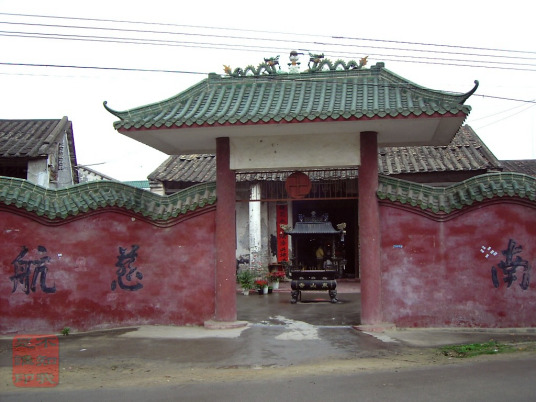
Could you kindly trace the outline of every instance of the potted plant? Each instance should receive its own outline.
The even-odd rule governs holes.
[[[269,278],[271,283],[274,290],[277,290],[279,287],[279,281],[283,279],[285,276],[285,272],[276,270],[269,273]]]
[[[254,288],[254,276],[250,269],[243,269],[237,276],[237,280],[241,287],[244,295],[249,295],[250,289]]]
[[[255,281],[255,287],[256,287],[259,294],[267,294],[268,292],[268,281],[263,279],[258,279],[256,280]]]

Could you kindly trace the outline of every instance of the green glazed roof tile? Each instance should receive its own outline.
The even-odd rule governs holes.
[[[380,175],[377,194],[380,199],[405,204],[435,213],[443,212],[447,214],[478,202],[493,198],[506,196],[523,198],[532,201],[536,201],[536,178],[518,173],[490,173],[474,177],[448,187],[434,187]]]
[[[121,183],[108,181],[90,182],[59,190],[46,189],[22,179],[0,177],[0,204],[11,205],[50,219],[64,219],[93,210],[114,206],[118,206],[127,210],[141,214],[151,221],[164,221],[208,205],[214,204],[216,200],[216,192],[215,183],[211,182],[199,184],[169,196],[162,196]]]
[[[314,121],[330,119],[370,118],[389,116],[393,117],[426,114],[469,113],[471,108],[463,103],[475,92],[477,84],[469,93],[461,94],[432,90],[417,85],[385,69],[383,63],[378,63],[369,69],[314,71],[310,70],[299,74],[286,73],[239,76],[221,76],[214,74],[176,96],[160,102],[124,111],[116,111],[104,104],[106,109],[120,120],[113,123],[116,129],[207,126],[231,124],[248,124],[254,122],[306,121]]]

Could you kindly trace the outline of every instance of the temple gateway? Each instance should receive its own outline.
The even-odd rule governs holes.
[[[470,111],[466,101],[477,90],[478,82],[465,93],[454,93],[424,88],[390,72],[382,62],[365,69],[366,59],[356,62],[335,62],[312,55],[307,69],[301,73],[296,70],[295,55],[291,54],[288,73],[280,70],[279,57],[266,60],[257,67],[225,68],[225,75],[209,74],[208,78],[171,99],[121,112],[105,107],[120,120],[113,125],[119,132],[170,155],[215,155],[217,195],[216,238],[216,300],[229,307],[216,314],[216,320],[231,321],[236,318],[234,304],[234,273],[237,261],[245,261],[249,267],[271,264],[296,264],[306,268],[317,264],[313,259],[314,248],[320,244],[333,254],[329,261],[337,265],[340,274],[360,278],[362,287],[362,323],[374,325],[385,320],[383,287],[396,286],[385,272],[398,264],[385,251],[402,250],[399,254],[407,253],[403,243],[422,234],[380,212],[379,188],[385,197],[407,203],[421,202],[419,215],[429,208],[440,222],[447,212],[432,195],[408,201],[413,192],[411,183],[378,181],[378,150],[383,147],[448,146],[457,134]],[[281,227],[295,225],[299,217],[318,212],[328,214],[335,223],[345,223],[346,241],[327,239],[319,233],[312,233],[306,241],[294,234],[292,243],[283,238],[288,234]],[[245,226],[249,241],[244,248],[239,234]],[[430,255],[438,249],[419,247],[419,253]],[[263,230],[273,241],[263,241]],[[391,244],[384,242],[396,232]],[[234,219],[243,216],[247,207],[247,219]],[[437,193],[440,204],[445,199]]]
[[[368,67],[366,58],[350,62],[326,60],[322,55],[311,55],[307,66],[292,53],[284,69],[278,57],[268,58],[256,67],[225,67],[222,74],[212,73],[195,85],[166,100],[120,112],[104,105],[118,120],[113,124],[118,132],[171,155],[149,178],[158,194],[113,181],[96,181],[58,189],[46,188],[16,177],[0,177],[0,221],[4,227],[0,251],[0,302],[3,307],[0,334],[57,332],[66,326],[75,331],[143,325],[203,325],[214,328],[241,325],[237,320],[237,270],[288,269],[296,283],[288,302],[299,300],[301,291],[323,288],[337,304],[336,281],[361,281],[361,307],[358,324],[370,330],[388,327],[536,327],[536,284],[531,274],[536,258],[536,175],[509,170],[491,153],[465,121],[471,109],[466,103],[479,86],[468,82],[466,94],[424,88],[386,69],[382,62]]]

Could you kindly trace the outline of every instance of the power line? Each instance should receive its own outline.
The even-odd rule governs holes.
[[[195,48],[245,51],[280,51],[280,48],[261,46],[254,46],[243,44],[234,44],[188,41],[183,41],[143,38],[130,38],[107,36],[76,35],[56,33],[0,31],[0,36],[7,36],[27,38],[82,41],[109,43],[119,43],[137,45],[172,46]],[[425,52],[439,54],[458,54],[467,56],[470,54],[458,52],[443,52],[418,49],[411,49],[370,46],[366,46],[359,51],[386,61],[407,62],[403,59],[412,59],[411,63],[506,70],[521,71],[536,71],[536,65],[532,64],[500,61],[458,59],[435,57],[419,57],[415,59],[415,55],[392,54],[364,52],[365,49],[394,50],[398,52]],[[103,30],[135,33],[168,34],[231,39],[267,41],[283,41],[288,44],[289,39],[261,38],[254,38],[239,36],[220,35],[164,31],[116,28],[92,27],[68,25],[3,22],[9,24],[58,28]],[[216,30],[222,29],[243,32],[259,32],[266,33],[267,31],[244,30],[228,28],[211,27],[119,20],[71,17],[62,17],[22,14],[0,13],[2,15],[89,21],[169,26],[180,27],[191,27]],[[294,44],[309,44],[329,46],[358,47],[355,45],[335,43],[310,42],[290,40]],[[522,60],[536,60],[535,58],[474,54],[469,55],[471,56],[500,58]],[[424,46],[439,46],[456,47],[452,45],[441,45],[410,42],[379,40],[374,40],[380,42],[399,43]],[[343,51],[333,52],[329,51],[330,55],[345,57],[351,57],[356,53]],[[468,49],[478,49],[491,51],[508,52],[508,50],[464,47]],[[372,40],[360,38],[317,36],[331,38],[342,38],[354,40]],[[512,51],[519,53],[536,54],[535,52]],[[304,35],[289,33],[287,35]],[[305,52],[309,50],[303,49],[297,49]],[[288,52],[293,49],[286,48]]]
[[[185,74],[208,75],[208,73],[203,72],[199,72],[179,70],[149,69],[134,68],[112,67],[86,66],[65,65],[51,64],[19,63],[0,62],[0,65],[14,66],[33,67],[69,68],[78,69],[93,69],[98,70],[119,71],[140,72],[163,73]],[[536,100],[527,100],[479,94],[475,94],[471,96],[476,96],[501,100],[513,101],[527,103],[536,104]],[[277,78],[281,80],[288,80],[299,81],[300,78],[297,79],[292,76],[286,77],[277,75]],[[307,81],[325,82],[330,81],[320,77],[312,79],[308,78]],[[394,88],[398,87],[396,85],[374,84],[371,83],[370,86],[377,86]],[[271,76],[259,76],[258,80],[271,80]]]
[[[168,23],[110,19],[90,18],[41,15],[10,13],[4,13],[0,12],[0,15],[18,16],[27,17],[57,19],[87,21],[147,25],[165,26],[182,27],[200,29],[223,30],[241,32],[267,33],[270,34],[313,37],[337,39],[368,41],[376,42],[393,43],[409,45],[428,46],[485,51],[508,52],[526,54],[536,54],[535,51],[514,50],[510,49],[488,48],[446,44],[435,44],[431,43],[403,41],[379,39],[353,37],[329,35],[322,35],[306,33],[298,33],[258,30],[222,27],[215,27],[192,25]],[[274,40],[271,38],[268,40]]]
[[[207,73],[189,71],[177,70],[151,69],[132,68],[114,67],[85,66],[66,65],[50,64],[21,63],[0,62],[0,65],[16,66],[33,67],[45,67],[62,68],[85,69],[106,70],[141,72],[171,73],[190,74],[200,74],[207,75]]]
[[[0,36],[27,37],[42,39],[62,40],[85,41],[109,43],[117,43],[141,45],[173,46],[180,47],[211,49],[244,51],[272,51],[277,52],[283,49],[277,48],[242,45],[233,45],[205,42],[192,42],[166,41],[150,39],[90,36],[59,34],[35,33],[0,31]],[[504,70],[529,71],[536,71],[536,65],[529,64],[486,61],[477,61],[462,59],[451,59],[428,57],[420,57],[416,60],[410,55],[394,55],[386,56],[380,53],[368,53],[368,56],[374,56],[380,58],[384,61],[409,62],[403,59],[413,58],[410,63],[443,65],[447,66],[484,68]],[[343,52],[338,52],[334,57],[351,57],[355,53]],[[479,63],[495,64],[493,65],[477,64]],[[524,68],[524,66],[533,67],[535,68]],[[307,51],[304,49],[297,49],[301,51]],[[435,60],[436,62],[423,60]],[[442,61],[450,61],[446,64]],[[287,48],[286,52],[291,52]]]
[[[277,42],[283,42],[288,43],[289,39],[266,38],[223,35],[205,34],[186,32],[160,31],[148,30],[101,27],[66,25],[25,23],[0,21],[0,24],[18,25],[49,28],[76,29],[88,30],[151,34],[177,35],[181,36],[200,37],[208,37],[222,39],[245,40],[251,40]],[[430,53],[452,55],[475,56],[475,54],[470,54],[461,52],[439,51],[420,49],[409,49],[366,45],[366,49],[392,50],[404,52]],[[340,43],[332,43],[313,41],[303,41],[291,40],[290,42],[300,45],[309,44],[320,46],[355,47],[357,45]],[[536,60],[536,58],[487,54],[477,54],[478,57],[498,58],[505,59]],[[39,35],[55,35],[44,33],[35,33],[28,34]],[[145,40],[153,42],[157,42],[159,40],[139,39],[140,41]],[[87,38],[100,38],[96,36],[84,36]],[[72,35],[64,34],[55,34],[67,37]],[[8,32],[13,33],[23,34],[26,32]],[[71,36],[77,37],[76,34]]]
[[[533,105],[525,106],[527,105],[518,105],[511,108],[498,112],[496,112],[490,115],[484,116],[480,118],[476,119],[472,119],[472,123],[473,122],[484,120],[490,118],[496,118],[498,115],[510,112],[511,111],[520,108],[525,108],[521,111],[524,111],[531,107],[533,107]],[[535,103],[536,99],[534,99],[530,101]]]
[[[519,111],[515,113],[510,115],[494,121],[481,126],[477,128],[480,129],[490,126],[508,119],[513,117],[528,110],[530,108],[534,107],[536,104],[536,102],[532,101],[533,105],[530,105]]]
[[[280,48],[243,45],[234,45],[206,42],[189,42],[170,40],[151,39],[139,38],[128,38],[105,36],[99,36],[77,35],[46,33],[0,31],[0,36],[28,37],[42,39],[69,40],[89,41],[93,42],[116,43],[148,45],[188,47],[196,47],[227,50],[238,50],[257,51],[261,50],[280,51]],[[455,66],[470,66],[468,65],[460,65],[453,62],[472,63],[484,63],[496,65],[498,69],[514,69],[522,71],[536,71],[536,65],[523,63],[515,63],[492,61],[477,61],[462,59],[449,59],[433,57],[420,57],[419,60],[449,61],[449,63],[431,63]],[[393,57],[402,58],[414,58],[410,55],[392,55]],[[384,54],[374,53],[368,53],[369,56],[384,57]],[[477,65],[473,67],[494,68],[493,66]],[[353,53],[345,52],[339,52],[339,54],[345,54],[344,58]],[[525,66],[530,67],[534,67],[534,69],[528,68],[522,68]],[[394,60],[398,62],[404,60]],[[511,66],[513,67],[505,67],[505,65]]]
[[[28,37],[42,39],[69,40],[89,41],[93,42],[116,43],[148,45],[188,47],[196,47],[231,50],[265,51],[269,50],[277,51],[282,49],[271,47],[254,46],[244,45],[231,45],[218,43],[204,42],[189,42],[170,40],[135,38],[129,38],[105,36],[81,35],[60,34],[50,33],[26,32],[0,31],[0,36]],[[419,60],[427,60],[448,61],[451,63],[436,63],[436,64],[459,65],[452,62],[475,63],[483,63],[495,65],[499,65],[498,69],[510,69],[514,68],[523,71],[536,71],[536,64],[519,63],[515,63],[500,61],[476,61],[464,59],[449,59],[434,57],[419,57]],[[411,55],[391,55],[400,58],[415,58]],[[369,56],[384,57],[382,53],[368,53]],[[338,52],[340,56],[343,53],[345,58],[354,53],[347,52]],[[492,67],[490,66],[480,65],[480,67]],[[534,67],[534,69],[526,68],[522,67]],[[513,66],[511,67],[502,67],[504,66]]]

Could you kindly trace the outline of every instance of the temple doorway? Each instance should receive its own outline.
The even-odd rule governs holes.
[[[342,223],[346,224],[344,236],[338,235],[314,233],[308,236],[297,236],[293,241],[293,246],[297,249],[292,251],[293,263],[306,268],[317,267],[320,262],[317,253],[319,247],[323,250],[322,264],[331,263],[342,264],[339,278],[359,278],[358,251],[358,210],[357,199],[345,199],[343,200],[301,200],[293,201],[292,210],[292,222],[299,222],[301,216],[310,217],[313,213],[319,217],[325,214],[335,229]]]

